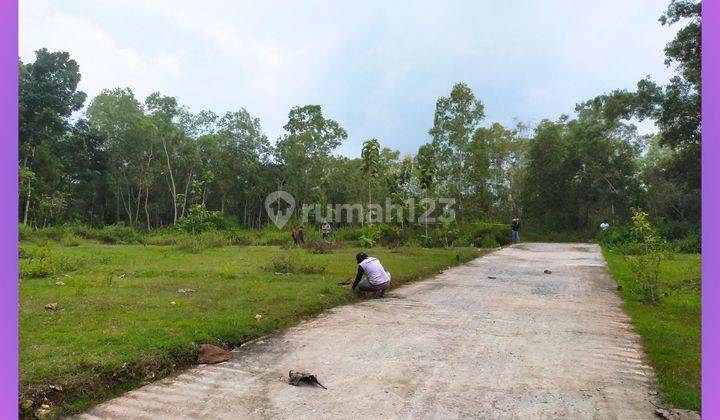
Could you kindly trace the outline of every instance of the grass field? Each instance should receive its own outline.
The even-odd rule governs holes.
[[[320,255],[305,250],[263,246],[242,247],[226,246],[191,253],[167,246],[107,245],[83,241],[75,246],[44,245],[21,243],[21,270],[27,274],[20,282],[20,379],[21,403],[26,405],[26,413],[38,406],[46,395],[56,414],[79,411],[94,403],[192,364],[200,343],[218,343],[231,346],[294,324],[325,309],[357,299],[348,288],[338,285],[339,281],[351,279],[356,271],[354,256],[359,248],[341,248]],[[369,253],[380,258],[396,284],[430,275],[480,254],[475,248],[442,249],[400,248],[393,249],[374,248]],[[45,304],[58,303],[56,310],[45,309]],[[183,293],[179,289],[193,289]]]
[[[642,337],[646,353],[657,375],[664,401],[675,407],[699,411],[701,400],[701,271],[699,254],[675,254],[661,265],[662,279],[662,289],[670,292],[656,307],[639,302],[640,296],[633,291],[633,276],[623,256],[605,250],[604,254],[611,272],[619,285],[624,286],[620,293],[624,300],[624,309],[633,320],[636,330]]]

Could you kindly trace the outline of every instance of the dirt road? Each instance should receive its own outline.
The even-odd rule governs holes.
[[[639,337],[633,333],[597,245],[584,244],[537,244],[510,246],[430,279],[394,290],[386,298],[340,307],[278,335],[251,342],[236,350],[234,361],[212,366],[200,366],[175,377],[152,384],[100,405],[80,417],[85,419],[108,418],[482,418],[653,418],[653,374],[644,361]],[[290,386],[284,381],[290,368],[315,372],[327,389]]]

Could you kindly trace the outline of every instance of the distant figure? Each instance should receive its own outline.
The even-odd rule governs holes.
[[[374,297],[382,297],[386,289],[389,287],[391,279],[390,273],[385,270],[380,262],[377,258],[369,257],[366,253],[361,252],[356,255],[356,259],[358,266],[356,277],[352,287],[354,291],[357,287],[361,291],[370,292],[374,292]]]
[[[322,236],[323,240],[327,240],[331,230],[331,228],[330,224],[326,221],[324,221],[321,227]]]
[[[296,226],[293,225],[291,229],[291,234],[294,244],[294,245],[298,245],[299,241],[299,232]]]
[[[600,225],[600,229],[604,231],[605,230],[610,227],[609,223],[606,222],[608,221],[603,221]]]
[[[520,239],[519,234],[520,226],[520,222],[518,218],[513,218],[512,221],[511,225],[512,233],[512,242],[514,243],[518,243]]]
[[[297,239],[298,237],[298,243],[299,245],[303,245],[305,243],[304,234],[304,227],[302,224],[299,228],[298,234]]]

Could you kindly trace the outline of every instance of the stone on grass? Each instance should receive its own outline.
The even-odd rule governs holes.
[[[232,357],[232,353],[229,351],[214,345],[208,344],[202,344],[198,356],[198,364],[213,364],[222,362],[230,360]]]
[[[59,281],[55,282],[55,285],[58,286],[64,286],[65,284],[65,283],[61,281]]]
[[[44,308],[47,310],[56,310],[58,307],[58,302],[54,302],[46,304]]]

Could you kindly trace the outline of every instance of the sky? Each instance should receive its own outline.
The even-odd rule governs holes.
[[[485,105],[486,123],[499,122],[508,126],[520,121],[530,124],[573,112],[575,104],[614,89],[633,89],[638,80],[648,75],[664,83],[673,71],[665,66],[663,49],[678,27],[662,27],[658,21],[670,0],[537,0],[369,1],[343,1],[123,0],[19,0],[20,59],[33,62],[35,49],[44,48],[67,51],[79,64],[82,77],[79,87],[91,99],[105,88],[130,87],[140,101],[155,90],[174,97],[194,112],[208,109],[220,114],[243,107],[260,120],[264,131],[272,141],[282,135],[289,110],[296,105],[321,104],[324,115],[341,123],[349,137],[335,152],[348,156],[358,157],[363,140],[375,137],[385,146],[410,154],[428,140],[436,99],[448,95],[454,83],[465,82]],[[652,124],[641,124],[641,132],[653,131]]]

